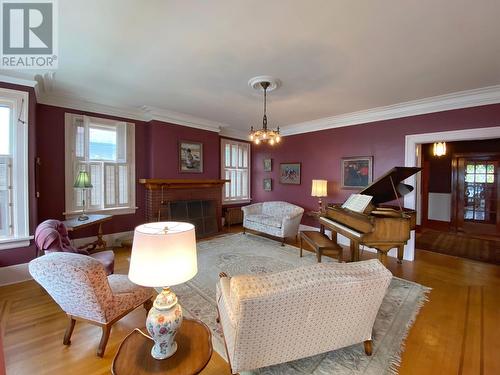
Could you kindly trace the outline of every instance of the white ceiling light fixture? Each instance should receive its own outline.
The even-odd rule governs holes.
[[[251,126],[249,139],[257,145],[262,142],[266,142],[272,146],[280,142],[281,140],[279,126],[274,130],[269,130],[267,126],[267,116],[266,112],[267,108],[267,92],[277,89],[282,84],[279,80],[269,76],[260,76],[252,78],[248,82],[249,86],[253,88],[264,92],[264,109],[262,130],[254,130],[254,126]]]

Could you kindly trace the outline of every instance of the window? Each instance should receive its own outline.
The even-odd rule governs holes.
[[[66,114],[65,132],[66,136],[66,215],[73,215],[80,212],[83,208],[83,198],[86,193],[86,212],[106,212],[116,214],[126,214],[135,212],[135,129],[134,124],[71,114]],[[92,186],[87,193],[73,187],[76,177],[80,171],[86,171],[89,175]]]
[[[28,246],[30,238],[29,233],[28,164],[28,96],[26,92],[4,89],[0,89],[0,249]]]
[[[231,180],[224,185],[223,194],[223,203],[227,204],[231,203],[246,202],[250,201],[250,144],[246,142],[240,142],[227,139],[221,139],[221,178]]]

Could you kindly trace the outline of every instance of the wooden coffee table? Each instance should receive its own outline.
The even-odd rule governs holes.
[[[332,255],[337,258],[339,262],[342,261],[342,247],[338,245],[335,241],[333,241],[325,234],[321,232],[315,231],[300,231],[300,257],[302,257],[303,249],[303,241],[305,241],[312,246],[316,253],[318,263],[321,262],[321,257],[324,251],[328,251],[333,253]]]
[[[113,361],[111,371],[115,375],[140,375],[144,374],[181,375],[199,374],[205,367],[211,358],[212,353],[211,334],[209,329],[202,321],[185,318],[177,335],[176,339],[178,346],[177,352],[170,358],[163,360],[156,360],[151,355],[151,349],[153,345],[152,339],[137,328],[129,334],[120,345],[117,353]]]

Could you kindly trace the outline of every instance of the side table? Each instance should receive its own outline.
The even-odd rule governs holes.
[[[192,375],[200,373],[208,363],[212,354],[211,334],[209,329],[202,321],[185,318],[179,331],[176,336],[176,340],[178,344],[177,352],[170,358],[163,360],[156,360],[151,355],[151,349],[153,345],[152,339],[137,328],[129,334],[122,342],[113,361],[111,371],[113,375],[141,375],[149,374],[176,375]]]
[[[94,250],[101,249],[106,249],[106,242],[103,238],[102,223],[103,223],[112,219],[112,215],[89,214],[88,219],[83,221],[79,221],[77,217],[63,221],[63,223],[66,227],[69,232],[74,231],[98,224],[97,240],[79,247],[80,249],[84,249],[90,252]]]

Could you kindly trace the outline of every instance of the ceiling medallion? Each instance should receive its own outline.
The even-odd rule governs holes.
[[[249,136],[251,141],[257,145],[262,142],[266,142],[272,146],[280,142],[281,140],[279,125],[276,130],[269,130],[267,126],[267,117],[266,113],[267,105],[267,92],[272,91],[276,89],[280,86],[281,82],[273,77],[267,76],[259,76],[251,79],[248,81],[249,86],[255,89],[262,90],[264,91],[264,113],[263,118],[262,129],[258,130],[254,130],[254,128],[252,125],[251,127]]]

